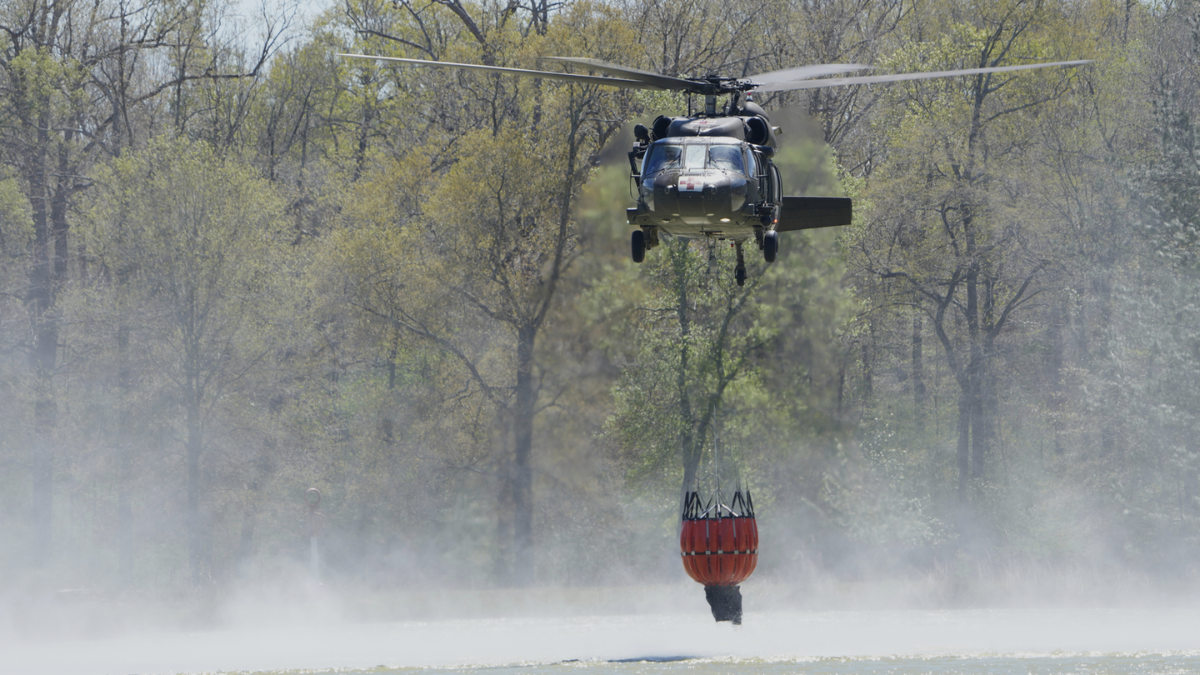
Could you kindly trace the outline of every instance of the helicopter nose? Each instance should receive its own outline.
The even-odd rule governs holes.
[[[664,221],[678,219],[690,225],[728,223],[732,219],[738,219],[745,200],[745,178],[724,172],[706,172],[660,175],[654,180],[643,185],[641,195],[646,208],[656,213]]]
[[[679,176],[677,186],[680,198],[689,196],[707,198],[730,195],[731,189],[730,181],[726,177],[718,175],[714,176]]]

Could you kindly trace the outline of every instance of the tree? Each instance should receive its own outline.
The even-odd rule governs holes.
[[[1070,73],[1050,72],[1025,79],[991,75],[954,78],[909,88],[902,93],[905,117],[890,138],[904,141],[904,154],[890,153],[887,173],[873,181],[868,198],[875,202],[877,216],[856,232],[854,245],[862,278],[876,287],[870,294],[887,304],[910,305],[926,313],[959,388],[956,457],[960,498],[965,499],[969,479],[982,477],[993,443],[997,406],[996,342],[1015,314],[1037,294],[1036,280],[1050,262],[1028,244],[1032,233],[1023,228],[1022,203],[1006,189],[1005,158],[1020,157],[1031,140],[1018,121],[1035,116],[1039,107],[1069,91]],[[980,12],[980,26],[956,22],[953,33],[934,43],[919,44],[897,58],[903,65],[923,51],[925,57],[952,58],[947,67],[996,66],[1010,61],[1032,45],[1032,35],[1048,23],[1050,9],[1036,3],[1014,2]],[[955,320],[960,320],[965,332],[956,335]]]
[[[59,368],[59,297],[70,281],[70,214],[78,195],[90,187],[90,169],[101,156],[112,156],[136,142],[135,136],[159,95],[175,86],[177,105],[185,82],[244,76],[224,69],[225,62],[213,62],[211,67],[196,73],[183,64],[165,81],[152,76],[154,55],[172,51],[186,41],[188,49],[198,47],[197,41],[176,40],[184,32],[194,39],[206,19],[220,18],[220,10],[203,17],[189,6],[166,2],[133,3],[124,1],[89,4],[73,1],[20,0],[0,9],[0,117],[4,118],[0,139],[4,162],[16,169],[29,202],[35,232],[26,298],[31,340],[28,349],[33,380],[32,473],[32,518],[36,528],[34,559],[45,560],[50,553],[56,436],[59,412],[54,378]],[[277,38],[269,29],[258,64],[263,66]]]
[[[780,329],[755,314],[762,309],[753,303],[758,282],[752,280],[746,290],[712,279],[705,261],[689,240],[681,239],[665,245],[663,255],[653,257],[650,270],[653,292],[631,309],[629,337],[638,342],[636,365],[626,370],[616,389],[616,414],[610,421],[610,428],[637,468],[634,474],[658,473],[674,463],[682,470],[681,495],[697,486],[701,461],[717,423],[728,407],[726,397],[733,391],[761,400],[765,396],[752,393],[759,377],[751,358],[771,347]]]
[[[269,183],[235,160],[219,158],[207,143],[157,138],[142,152],[122,156],[98,181],[94,213],[85,236],[89,250],[97,258],[112,300],[116,331],[125,330],[130,347],[141,352],[147,370],[139,386],[155,388],[162,395],[157,413],[169,417],[182,438],[186,502],[185,511],[189,568],[193,583],[202,583],[211,572],[211,512],[208,503],[213,463],[209,450],[216,420],[238,404],[237,389],[275,349],[270,332],[281,275],[282,205]]]
[[[598,88],[466,75],[468,89],[488,93],[483,106],[467,111],[476,116],[465,131],[445,130],[405,160],[399,176],[425,176],[384,213],[370,214],[351,208],[357,222],[367,225],[338,238],[345,251],[359,251],[345,288],[353,303],[369,317],[450,356],[468,374],[468,392],[496,415],[489,441],[498,459],[493,465],[499,485],[498,540],[505,549],[511,540],[511,558],[500,565],[510,581],[524,585],[533,579],[533,435],[538,406],[537,342],[556,303],[561,280],[578,254],[578,234],[572,214],[573,197],[588,175],[601,148],[621,125],[620,104],[628,97]],[[566,45],[593,40],[612,51],[627,43],[631,34],[610,9],[581,4],[560,16],[542,38],[533,35],[511,58],[526,58],[551,44]],[[445,155],[446,134],[461,152],[455,158]],[[401,167],[386,163],[376,181]],[[384,251],[396,251],[396,258],[381,256]],[[497,49],[492,58],[510,55]]]
[[[897,47],[896,42],[907,22],[918,20],[917,4],[900,1],[876,2],[869,0],[820,0],[792,5],[785,2],[780,9],[783,19],[769,22],[762,37],[763,44],[753,63],[755,72],[765,72],[809,64],[835,63],[872,65]],[[884,148],[874,140],[870,121],[883,93],[882,88],[830,87],[799,92],[770,95],[762,100],[776,102],[776,106],[795,102],[820,123],[824,141],[835,148],[847,172],[857,176],[869,175]]]

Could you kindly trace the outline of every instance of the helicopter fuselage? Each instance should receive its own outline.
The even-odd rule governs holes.
[[[669,137],[651,143],[645,153],[640,174],[635,179],[638,184],[638,205],[629,211],[630,222],[649,232],[696,238],[712,237],[740,241],[757,236],[760,240],[764,230],[770,227],[777,207],[773,199],[773,168],[760,149],[738,138],[722,136],[698,136],[694,137]]]
[[[774,155],[775,131],[763,109],[747,99],[732,96],[725,115],[716,114],[715,97],[707,96],[705,115],[657,118],[650,129],[638,124],[635,128],[635,144],[628,156],[637,188],[637,206],[626,210],[628,222],[638,228],[631,235],[633,261],[641,263],[647,250],[658,246],[661,235],[708,240],[710,269],[716,266],[715,245],[720,239],[734,242],[737,260],[735,275],[738,285],[743,285],[747,276],[742,245],[752,238],[768,263],[773,261],[778,247],[776,227],[782,206],[780,174],[769,159]]]
[[[627,221],[636,228],[630,237],[633,261],[642,262],[647,250],[660,245],[660,235],[707,240],[710,268],[716,265],[715,248],[717,241],[730,240],[736,249],[735,279],[742,286],[747,278],[743,245],[752,239],[768,264],[774,261],[778,250],[778,232],[849,224],[851,216],[850,199],[838,198],[783,197],[779,171],[771,160],[775,153],[777,129],[770,125],[766,112],[750,100],[734,98],[725,115],[717,115],[711,100],[707,102],[708,111],[703,116],[673,117],[659,116],[649,129],[639,124],[634,128],[635,143],[629,155],[632,178],[636,186],[637,207],[627,209]]]

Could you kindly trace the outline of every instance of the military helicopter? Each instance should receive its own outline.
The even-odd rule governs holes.
[[[1008,72],[1039,68],[1080,66],[1092,62],[1083,60],[899,74],[831,77],[872,68],[861,64],[809,65],[740,78],[711,75],[695,78],[670,77],[588,58],[546,57],[541,60],[581,67],[604,75],[582,74],[356,54],[338,54],[345,58],[366,59],[428,67],[456,68],[634,89],[678,91],[688,94],[689,115],[677,117],[659,116],[649,128],[639,124],[634,128],[635,142],[629,155],[632,177],[638,188],[637,205],[627,209],[627,222],[637,227],[631,234],[631,254],[634,262],[643,262],[647,250],[659,245],[661,235],[702,239],[708,242],[710,270],[715,268],[717,241],[731,241],[736,249],[735,281],[741,287],[747,279],[743,245],[753,239],[768,264],[777,258],[779,232],[848,225],[853,217],[851,199],[783,196],[780,172],[773,163],[779,129],[771,125],[767,112],[752,99],[755,92],[771,92]],[[691,113],[692,95],[704,96],[704,110]],[[719,109],[718,97],[728,97]]]

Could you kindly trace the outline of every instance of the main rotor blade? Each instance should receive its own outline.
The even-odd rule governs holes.
[[[404,63],[422,66],[456,68],[489,72],[507,73],[516,75],[529,76],[562,81],[585,83],[633,89],[663,90],[663,87],[643,81],[615,78],[513,68],[412,59],[392,57],[339,53],[341,57]]]
[[[774,71],[750,76],[743,79],[759,84],[768,84],[808,80],[812,78],[862,70],[874,70],[872,66],[857,64],[825,64],[804,66]]]
[[[542,57],[541,61],[552,61],[573,64],[589,68],[612,75],[624,76],[639,81],[654,85],[658,88],[668,90],[691,91],[698,93],[704,93],[712,86],[707,83],[696,82],[688,80],[621,66],[596,59],[575,57]]]
[[[828,87],[891,82],[949,77],[953,76],[1005,72],[1052,67],[1063,67],[1084,65],[1094,62],[1090,60],[1029,64],[1011,66],[980,68],[946,71],[838,78],[769,83],[754,89],[766,92],[810,89]]]

